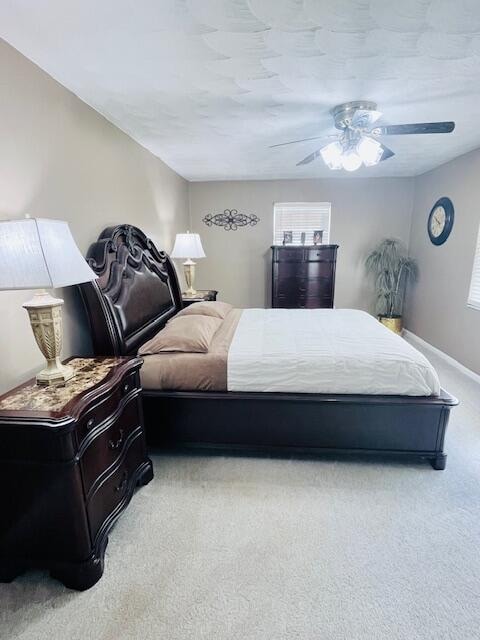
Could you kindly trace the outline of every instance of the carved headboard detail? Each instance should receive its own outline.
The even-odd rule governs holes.
[[[181,294],[174,265],[166,253],[158,250],[139,228],[125,224],[105,229],[100,235],[98,241],[92,244],[87,254],[87,261],[98,277],[97,281],[79,285],[89,319],[95,355],[127,355],[136,353],[139,347],[162,329],[168,320],[182,308]]]

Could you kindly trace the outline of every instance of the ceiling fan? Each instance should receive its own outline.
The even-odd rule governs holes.
[[[337,105],[331,112],[336,127],[341,133],[328,136],[319,136],[272,145],[271,148],[312,140],[331,138],[337,139],[318,149],[296,164],[298,166],[308,164],[320,156],[328,167],[333,170],[344,169],[348,171],[355,171],[363,165],[372,166],[395,155],[393,151],[377,139],[381,136],[444,133],[451,133],[454,129],[456,124],[452,121],[442,122],[375,126],[376,122],[381,118],[382,114],[377,108],[376,103],[368,101],[355,101]]]

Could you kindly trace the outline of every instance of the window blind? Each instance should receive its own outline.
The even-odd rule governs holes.
[[[313,235],[314,231],[323,231],[323,235],[322,244],[328,244],[330,240],[330,231],[331,203],[325,202],[291,202],[287,203],[274,203],[274,234],[273,243],[280,246],[283,242],[283,235],[284,231],[291,231],[293,244],[301,244],[301,233],[305,231],[305,245],[313,244]]]
[[[467,305],[480,311],[480,226],[479,228],[477,239],[476,249],[469,293]]]

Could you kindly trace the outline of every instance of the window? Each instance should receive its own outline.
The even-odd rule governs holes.
[[[480,311],[480,228],[479,226],[475,256],[469,293],[467,305]]]
[[[284,231],[292,231],[292,244],[301,244],[301,234],[305,231],[305,244],[313,244],[313,231],[323,231],[322,244],[328,244],[330,236],[330,226],[331,204],[324,202],[292,202],[288,203],[274,203],[274,237],[273,241],[275,245],[281,245],[283,242],[283,235]]]

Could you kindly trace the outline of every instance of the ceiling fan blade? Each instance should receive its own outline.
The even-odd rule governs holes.
[[[320,150],[317,150],[312,153],[299,162],[298,162],[296,166],[299,166],[311,163],[313,161],[320,155]]]
[[[453,131],[455,127],[455,123],[451,120],[446,122],[420,123],[382,126],[374,128],[371,133],[375,135],[399,135],[420,134],[449,133]]]
[[[383,115],[380,111],[372,110],[361,109],[357,109],[354,114],[351,121],[351,127],[356,128],[366,128],[372,125]]]
[[[388,159],[394,156],[395,154],[391,149],[382,144],[383,152],[383,153],[380,159],[380,162]]]
[[[273,148],[277,147],[284,146],[301,142],[306,141],[321,139],[333,138],[337,138],[338,136],[337,134],[333,134],[331,135],[326,135],[313,137],[302,139],[287,142],[275,144],[276,145],[270,145],[269,148]]]

